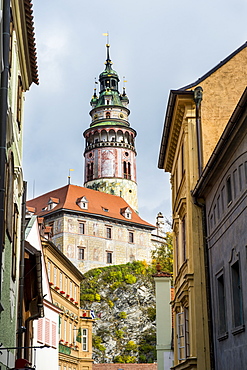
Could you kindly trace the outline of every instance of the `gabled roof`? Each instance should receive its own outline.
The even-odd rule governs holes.
[[[54,213],[58,211],[65,210],[77,212],[86,215],[86,214],[98,216],[130,224],[134,224],[152,229],[156,227],[141,219],[138,215],[127,203],[124,199],[118,196],[108,194],[98,191],[79,186],[69,184],[61,188],[49,192],[31,200],[27,201],[27,207],[34,207],[38,216],[43,216]],[[51,210],[44,210],[48,204],[50,198],[59,198],[59,203]],[[128,207],[132,210],[132,216],[131,220],[127,220],[121,213],[121,209]],[[82,209],[77,203],[78,198],[84,197],[85,196],[88,201],[88,209]],[[108,209],[107,213],[104,209]]]
[[[205,74],[193,83],[192,83],[181,88],[178,90],[187,90],[192,88],[198,85],[199,84],[220,68],[236,55],[242,50],[247,47],[247,42],[246,42],[228,56]]]

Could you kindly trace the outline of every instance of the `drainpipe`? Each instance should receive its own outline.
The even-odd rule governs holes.
[[[21,231],[21,235],[20,256],[20,260],[19,283],[19,292],[18,317],[17,340],[17,345],[18,349],[17,354],[17,358],[21,358],[22,353],[22,349],[21,348],[23,345],[23,333],[24,333],[26,329],[23,325],[23,311],[24,289],[24,276],[25,258],[24,260],[25,254],[25,225],[26,203],[26,197],[27,183],[25,180],[23,183],[22,207],[22,212]]]
[[[194,204],[201,208],[202,216],[203,241],[204,257],[205,265],[205,269],[206,291],[207,306],[208,316],[208,323],[209,337],[210,359],[210,368],[211,370],[215,370],[214,356],[213,333],[212,316],[212,312],[211,308],[212,306],[212,302],[210,286],[210,282],[209,261],[209,255],[208,250],[207,235],[206,212],[206,207],[204,201],[200,201],[196,198],[198,197],[193,196],[193,200]]]
[[[202,142],[201,123],[201,104],[203,95],[203,91],[202,87],[199,86],[195,88],[194,93],[194,100],[196,104],[196,127],[197,147],[198,167],[198,176],[199,178],[202,172],[203,161],[202,150]]]
[[[3,0],[3,11],[2,15],[3,31],[3,70],[1,74],[0,97],[0,313],[4,309],[1,303],[2,279],[2,256],[4,247],[5,239],[5,225],[4,221],[5,215],[5,181],[6,159],[6,134],[8,103],[7,104],[8,94],[8,88],[9,66],[9,53],[10,31],[10,0]]]

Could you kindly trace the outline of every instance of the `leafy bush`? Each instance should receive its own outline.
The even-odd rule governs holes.
[[[91,302],[95,301],[95,295],[93,294],[82,294],[81,296],[81,300],[84,301],[91,301]]]
[[[123,355],[118,355],[120,356],[116,356],[113,361],[115,363],[134,363],[136,362],[136,358],[135,356]]]
[[[134,351],[136,351],[138,347],[136,343],[132,340],[131,340],[126,344],[125,351],[129,352]]]
[[[126,274],[124,278],[127,284],[132,284],[136,283],[137,278],[133,275],[129,274]]]
[[[124,312],[119,312],[119,318],[122,319],[126,319],[127,317],[127,313],[123,311]]]
[[[116,330],[115,333],[117,339],[119,339],[123,338],[124,334],[124,331],[122,330]]]

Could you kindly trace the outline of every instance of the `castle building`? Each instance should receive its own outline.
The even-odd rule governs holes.
[[[114,195],[108,194],[83,187],[70,184],[42,195],[27,202],[27,207],[30,214],[36,214],[44,219],[46,230],[45,236],[55,244],[74,264],[83,273],[93,268],[105,266],[113,264],[122,264],[138,260],[143,260],[151,262],[152,238],[155,238],[155,243],[158,243],[157,237],[153,237],[151,233],[156,227],[143,220],[139,216],[128,204],[123,198]]]
[[[123,197],[135,212],[138,208],[137,199],[136,166],[136,156],[135,143],[136,131],[130,127],[128,119],[130,113],[128,107],[129,100],[123,87],[123,94],[119,94],[119,78],[117,72],[113,70],[109,52],[110,45],[107,43],[107,57],[105,70],[99,75],[99,83],[100,89],[98,97],[95,89],[91,102],[92,110],[89,112],[92,119],[90,126],[84,133],[86,144],[84,153],[85,161],[85,179],[84,186],[88,188]]]

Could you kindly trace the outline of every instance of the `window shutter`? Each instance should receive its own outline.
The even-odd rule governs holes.
[[[57,326],[56,322],[52,322],[52,341],[51,339],[52,343],[51,342],[52,346],[52,347],[56,348],[56,343],[57,345],[56,340]]]
[[[39,342],[43,343],[43,318],[39,318],[41,319],[38,319],[37,332],[37,339]]]
[[[50,321],[49,319],[45,319],[45,344],[50,345]]]

